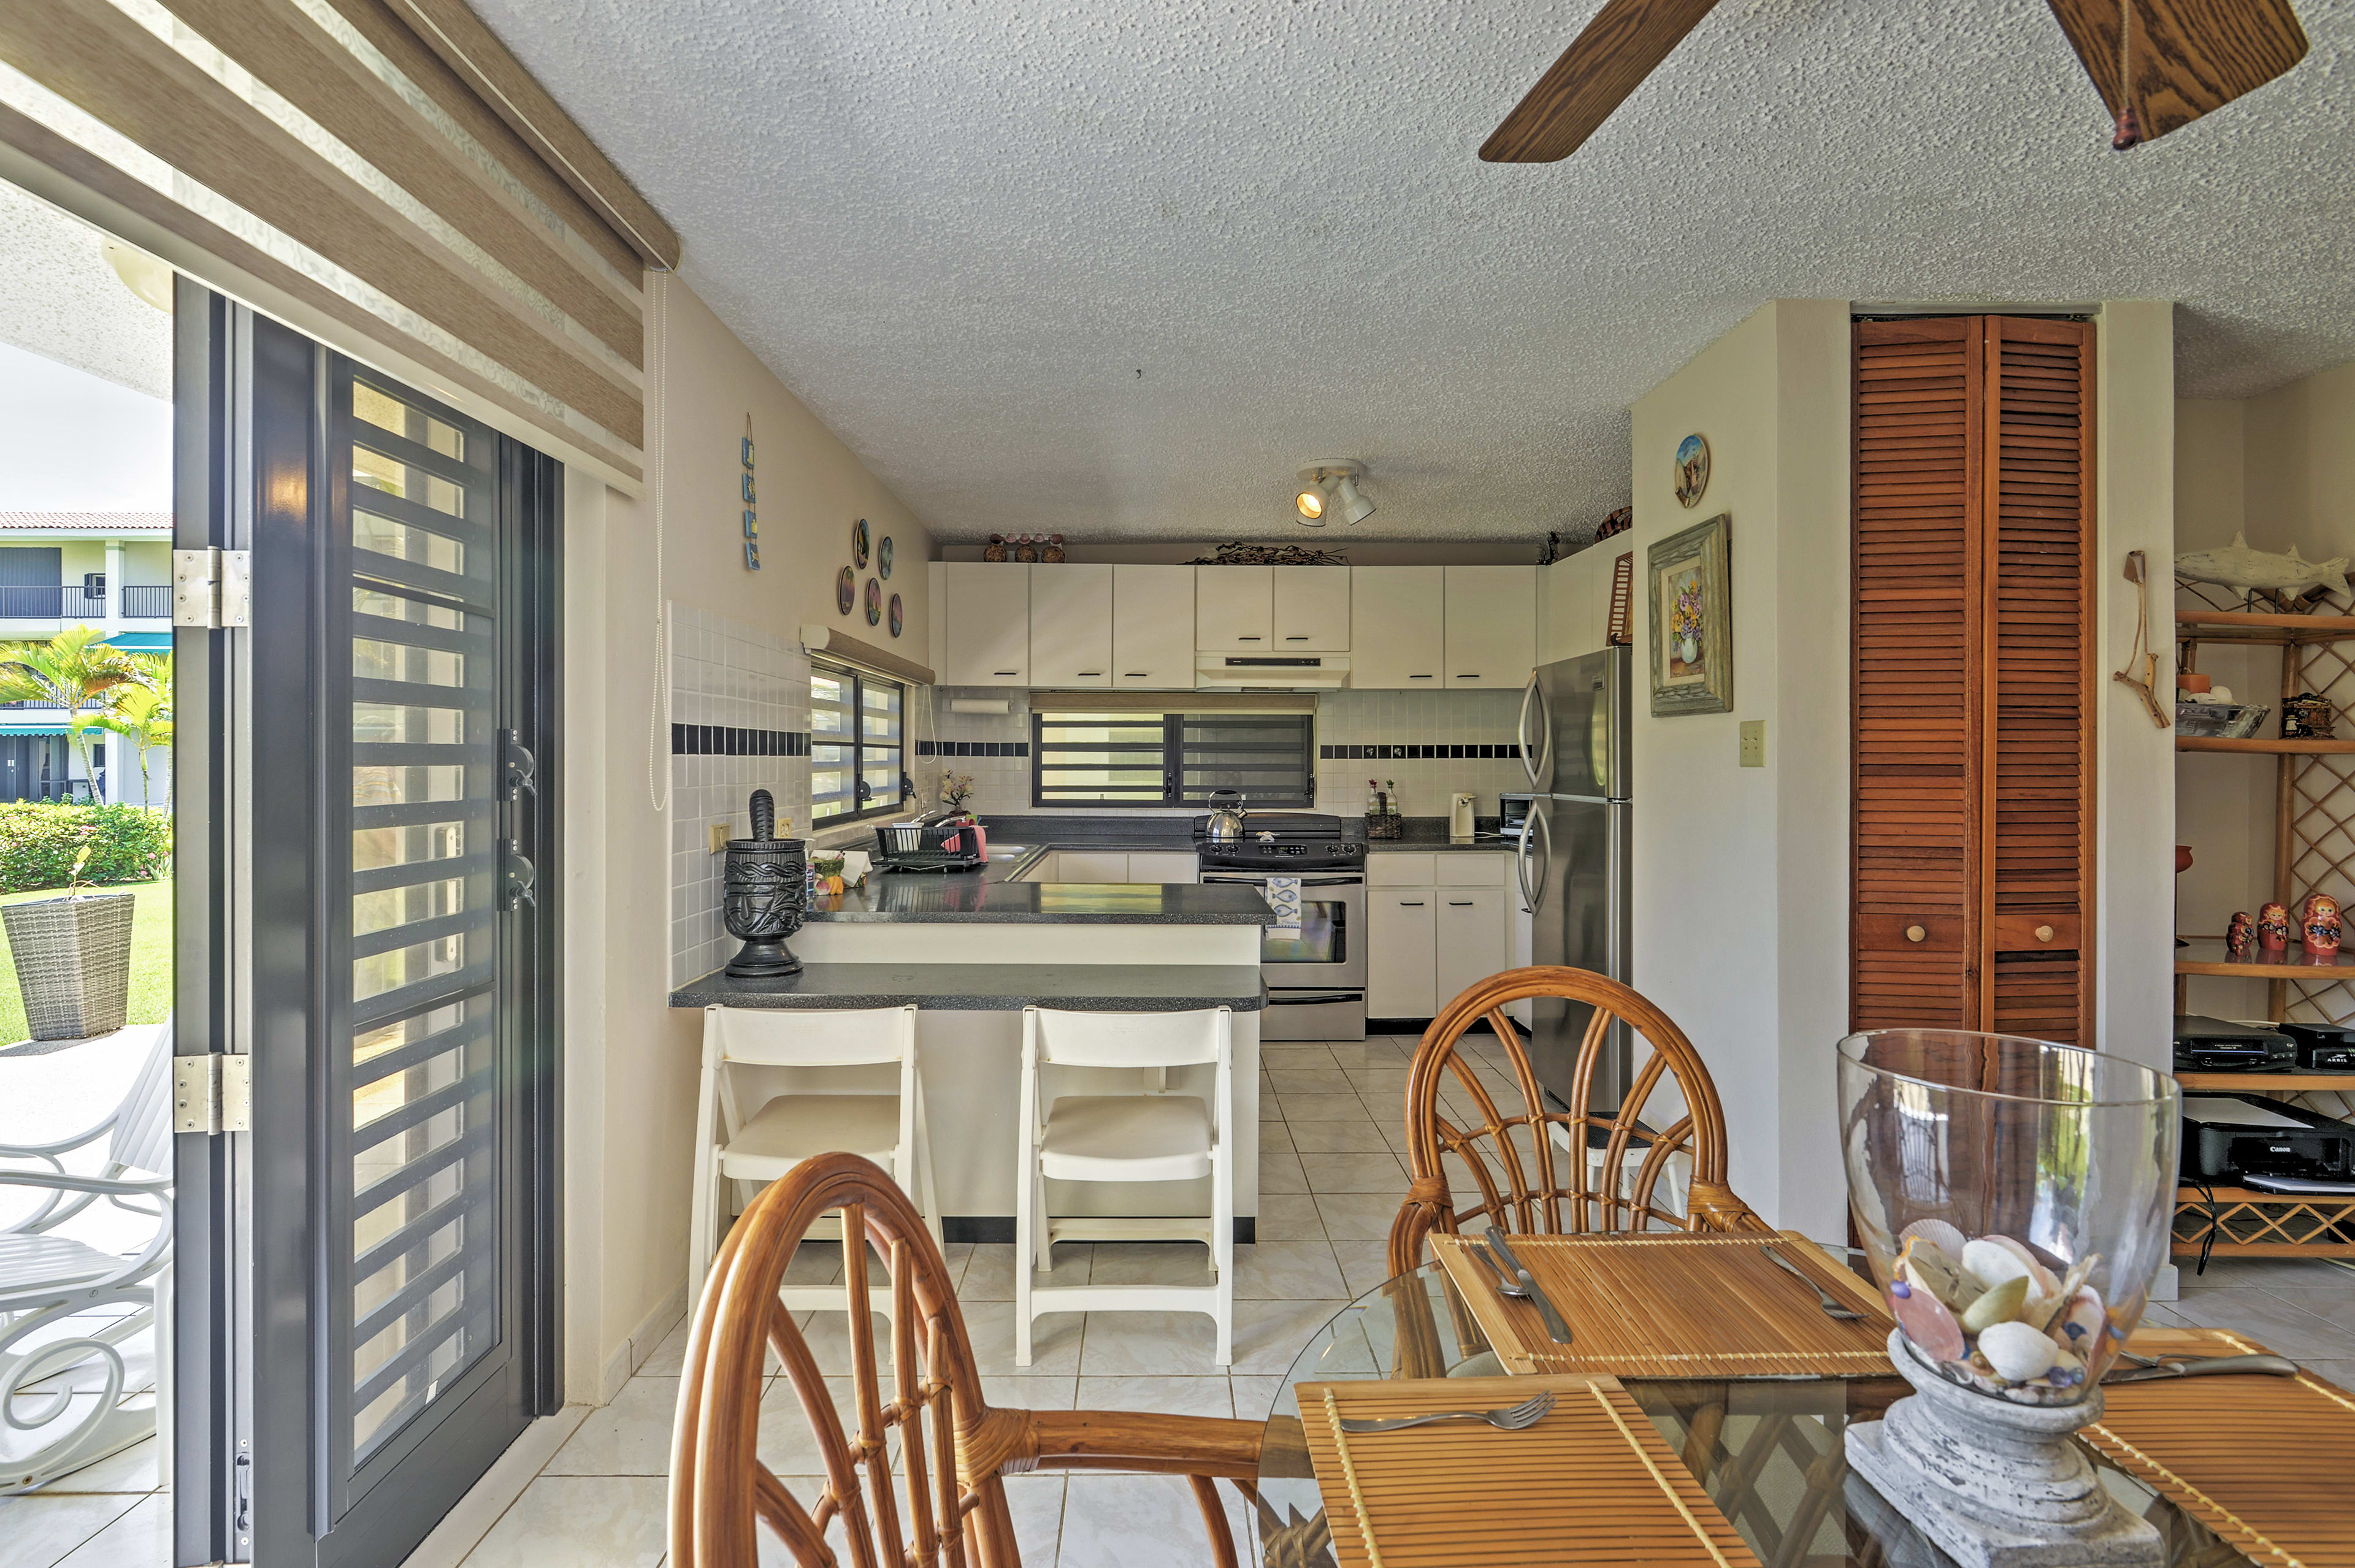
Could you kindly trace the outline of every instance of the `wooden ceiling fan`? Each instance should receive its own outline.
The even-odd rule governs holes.
[[[2123,150],[2177,129],[2286,72],[2307,53],[2307,40],[2288,0],[2048,0],[2049,5],[2117,124],[2112,145]],[[1482,161],[1517,163],[1556,162],[1576,150],[1711,9],[1717,0],[1607,0],[1591,22],[1479,149]]]

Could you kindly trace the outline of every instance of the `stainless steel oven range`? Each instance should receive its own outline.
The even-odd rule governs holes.
[[[1207,840],[1208,817],[1197,818],[1195,828],[1200,882],[1250,885],[1264,890],[1272,877],[1299,879],[1301,916],[1298,930],[1270,926],[1263,931],[1262,965],[1270,1002],[1260,1025],[1262,1040],[1353,1040],[1365,1039],[1366,925],[1363,842],[1343,838],[1339,817],[1306,813],[1247,813],[1240,841],[1214,844]]]

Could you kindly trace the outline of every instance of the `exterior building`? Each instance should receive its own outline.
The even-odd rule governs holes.
[[[41,641],[80,623],[101,627],[112,645],[140,652],[170,652],[170,546],[172,517],[167,511],[0,511],[0,642]],[[140,768],[131,741],[94,731],[88,743],[99,774],[95,785],[68,743],[65,713],[55,706],[0,705],[0,800],[96,798],[142,804]],[[165,805],[170,791],[170,749],[158,746],[148,756],[147,804]]]

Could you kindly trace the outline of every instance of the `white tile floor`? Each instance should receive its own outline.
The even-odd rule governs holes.
[[[1012,1365],[1012,1248],[953,1246],[948,1254],[992,1403],[1043,1408],[1131,1408],[1263,1419],[1295,1354],[1343,1304],[1385,1276],[1383,1239],[1406,1187],[1397,1105],[1412,1040],[1381,1039],[1362,1043],[1264,1047],[1259,1243],[1239,1250],[1235,1365],[1222,1371],[1211,1364],[1209,1319],[1188,1315],[1074,1314],[1042,1319],[1032,1368]],[[587,1417],[464,1559],[464,1568],[658,1568],[664,1557],[664,1478],[686,1331],[682,1324],[608,1406]],[[1150,1568],[1209,1561],[1196,1506],[1183,1482],[1157,1476],[1011,1477],[1007,1485],[1026,1563],[1036,1568]],[[152,1442],[32,1498],[0,1499],[0,1568],[158,1568],[169,1561],[165,1495],[155,1492]],[[2151,1311],[2152,1321],[2236,1328],[2355,1388],[2355,1271],[2329,1264],[2221,1262],[2198,1279],[2185,1270],[2183,1300]],[[1204,1265],[1199,1248],[1102,1243],[1057,1249],[1057,1283],[1196,1278]],[[762,1428],[762,1456],[781,1475],[805,1474],[811,1446],[788,1389],[773,1382]],[[840,1317],[814,1316],[811,1339],[826,1370],[847,1370]],[[815,1282],[835,1276],[834,1248],[813,1248],[802,1267]],[[770,1541],[763,1562],[786,1561]]]

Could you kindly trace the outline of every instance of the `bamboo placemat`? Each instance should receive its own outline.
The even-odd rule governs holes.
[[[1614,1379],[1564,1376],[1346,1381],[1298,1385],[1305,1434],[1340,1568],[1520,1568],[1527,1564],[1711,1564],[1718,1568],[1755,1568],[1758,1561]],[[1344,1435],[1339,1420],[1509,1406],[1542,1389],[1555,1392],[1557,1406],[1529,1429],[1506,1433],[1476,1422],[1455,1422],[1390,1434]]]
[[[1534,1305],[1500,1296],[1485,1265],[1465,1254],[1476,1239],[1434,1233],[1431,1243],[1505,1366],[1517,1372],[1593,1372],[1646,1378],[1893,1376],[1885,1346],[1892,1321],[1866,1282],[1830,1264],[1815,1243],[1786,1232],[1778,1235],[1513,1236],[1508,1243],[1572,1330],[1570,1347],[1551,1340]],[[1769,1242],[1833,1296],[1866,1316],[1843,1322],[1824,1314],[1815,1294],[1765,1256],[1761,1244]]]
[[[2309,1374],[2293,1378],[2252,1374],[2119,1384],[2105,1389],[2105,1419],[2084,1429],[2083,1436],[2115,1462],[2167,1496],[2254,1562],[2291,1568],[2355,1568],[2355,1505],[2349,1500],[2349,1477],[2355,1475],[2355,1396]],[[2212,1342],[2193,1353],[2252,1353],[2262,1348],[2232,1335],[2211,1331]],[[2127,1343],[2139,1352],[2190,1350],[2138,1330]]]

